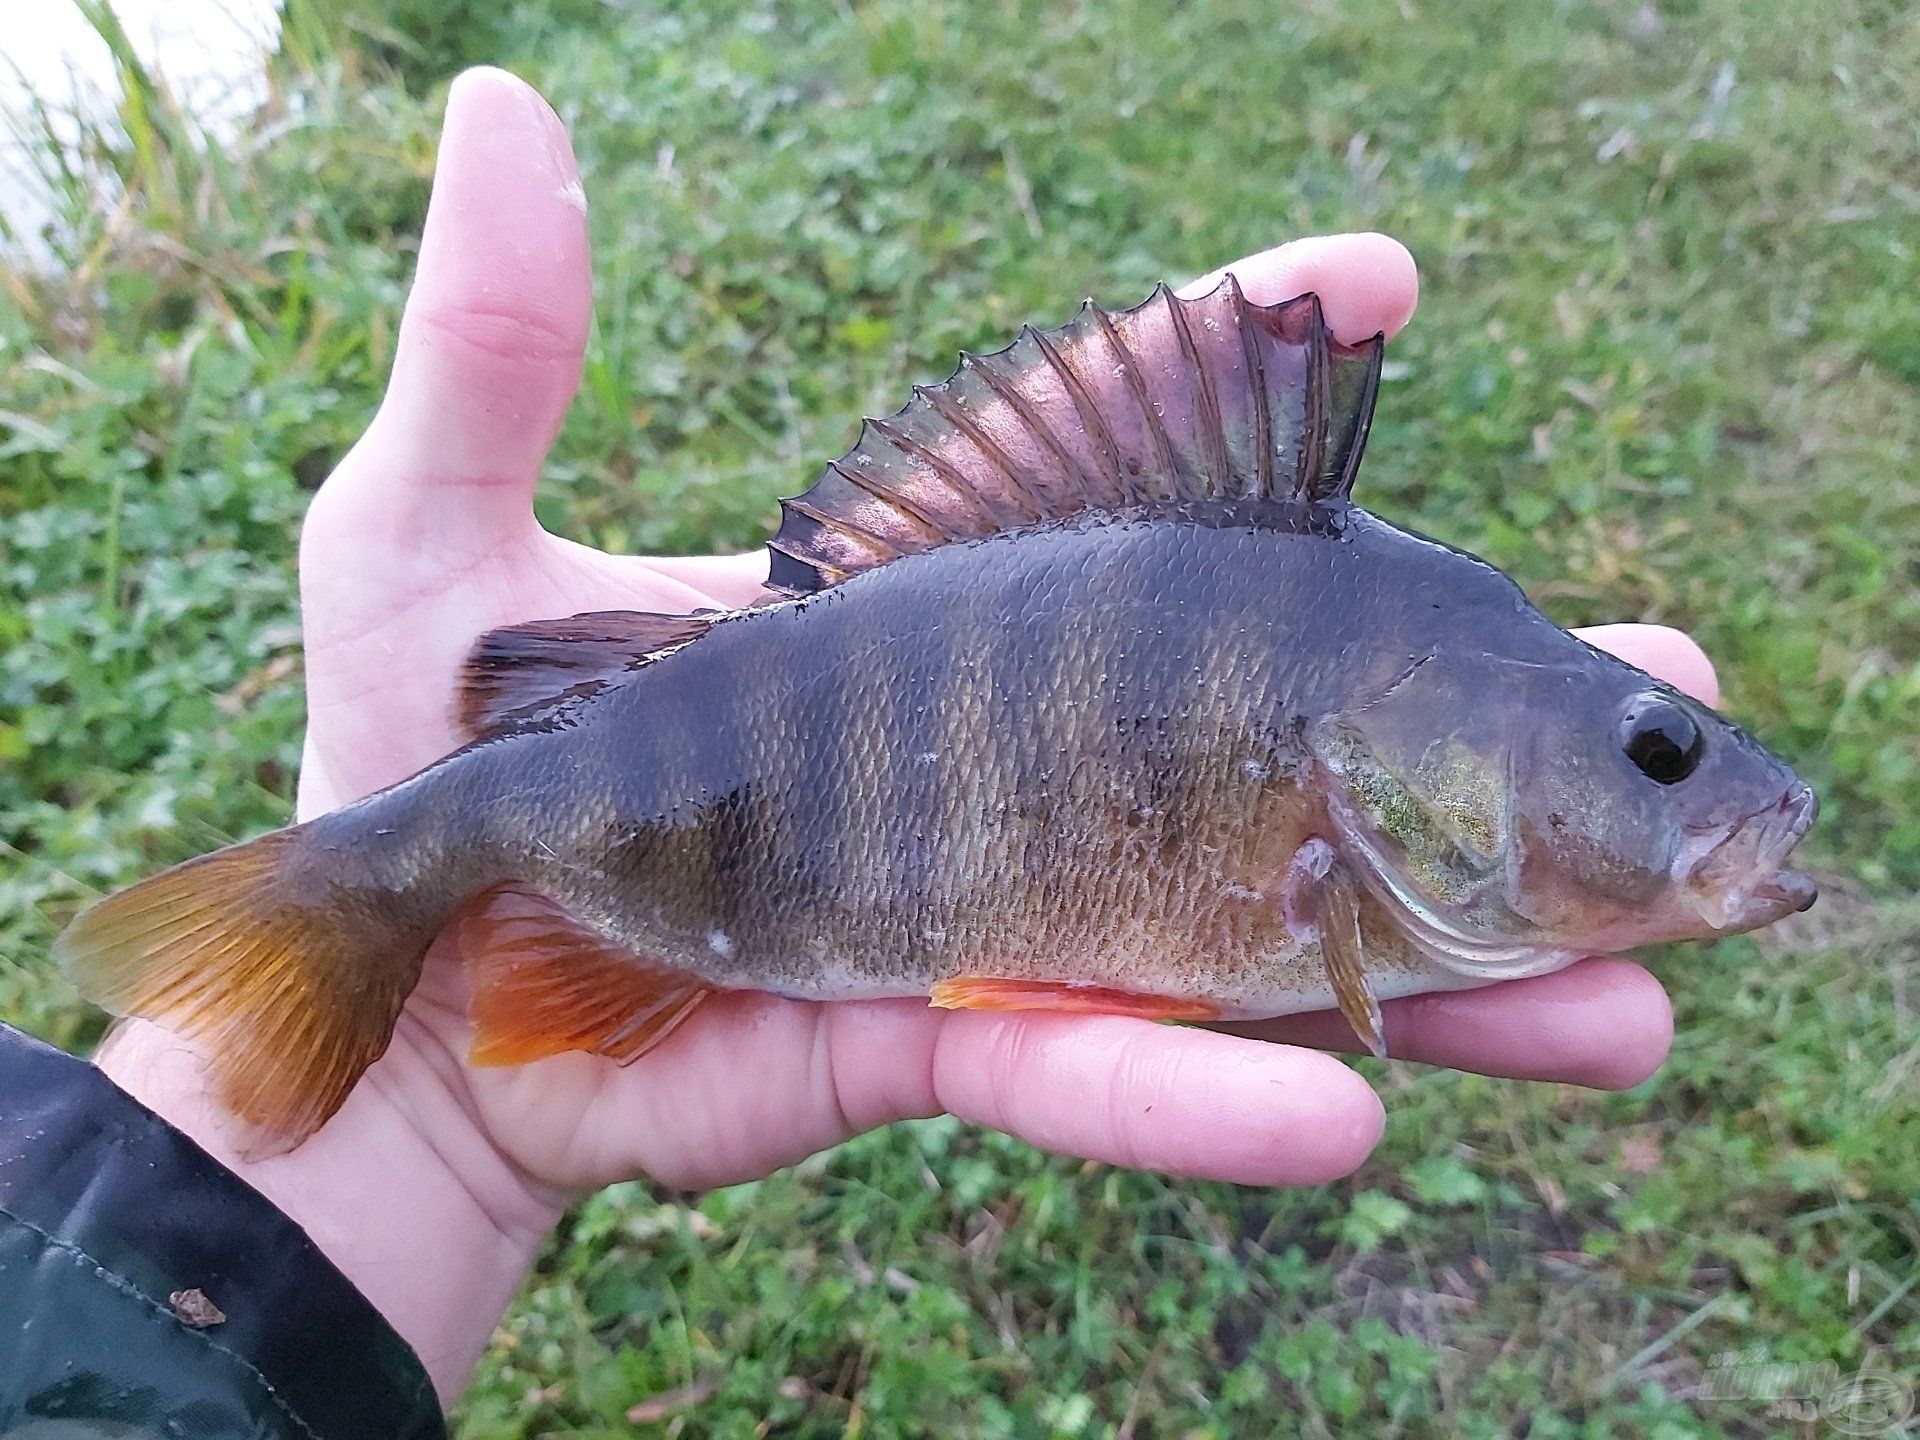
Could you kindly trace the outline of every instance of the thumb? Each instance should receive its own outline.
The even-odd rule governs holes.
[[[316,506],[316,521],[344,510],[359,544],[388,537],[445,551],[471,552],[533,528],[531,500],[539,469],[577,387],[589,324],[591,297],[585,199],[565,128],[534,89],[502,70],[475,69],[458,76],[449,92],[442,140],[414,285],[407,302],[388,392],[370,429],[329,482],[327,504]]]
[[[523,82],[499,70],[475,70],[458,77],[450,92],[432,198],[387,394],[367,431],[315,497],[302,530],[300,568],[310,729],[301,808],[339,802],[403,776],[458,744],[446,711],[446,685],[477,631],[525,615],[526,559],[541,547],[530,503],[542,461],[577,386],[591,310],[585,205],[565,131],[547,104]]]

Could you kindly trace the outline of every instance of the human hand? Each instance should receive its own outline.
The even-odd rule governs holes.
[[[578,1053],[508,1070],[468,1067],[465,968],[453,940],[440,940],[385,1054],[332,1122],[296,1152],[253,1162],[235,1155],[193,1055],[173,1036],[146,1023],[124,1027],[101,1060],[117,1080],[207,1145],[295,1217],[413,1343],[446,1395],[457,1390],[558,1210],[579,1192],[638,1175],[680,1188],[748,1180],[879,1124],[945,1112],[1099,1161],[1261,1185],[1324,1182],[1359,1165],[1381,1134],[1380,1101],[1347,1065],[1299,1045],[1355,1047],[1337,1016],[1301,1016],[1218,1033],[1122,1018],[942,1011],[917,1001],[812,1004],[749,993],[718,996],[655,1052],[627,1069]],[[498,71],[464,75],[451,93],[435,190],[388,393],[369,429],[314,500],[301,543],[310,726],[298,808],[309,817],[401,779],[458,746],[450,702],[459,665],[477,635],[496,626],[596,609],[684,610],[749,602],[765,579],[765,556],[660,560],[605,555],[541,531],[530,504],[540,467],[577,385],[591,296],[583,199],[564,129],[532,90]],[[1594,960],[1548,977],[1385,1005],[1396,1055],[1488,1073],[1619,1087],[1645,1078],[1666,1053],[1671,1019],[1659,985],[1628,961]],[[1416,303],[1413,261],[1393,240],[1362,234],[1300,241],[1231,266],[1256,303],[1318,291],[1335,334],[1350,341],[1402,327]],[[1628,625],[1588,637],[1712,702],[1713,674],[1693,643],[1672,631]]]

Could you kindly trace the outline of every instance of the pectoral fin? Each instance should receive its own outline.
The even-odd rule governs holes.
[[[1388,1058],[1382,1011],[1367,978],[1360,921],[1361,888],[1330,842],[1314,837],[1301,846],[1288,871],[1285,900],[1287,922],[1303,940],[1317,943],[1339,1010],[1360,1039],[1377,1058]]]
[[[1365,973],[1359,917],[1359,896],[1351,880],[1343,870],[1335,870],[1339,878],[1328,891],[1321,929],[1321,952],[1341,1014],[1372,1053],[1383,1060],[1388,1054],[1381,1009]]]

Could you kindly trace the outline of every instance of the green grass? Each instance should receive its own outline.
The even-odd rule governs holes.
[[[1720,662],[1730,708],[1813,779],[1826,809],[1810,850],[1826,894],[1815,912],[1767,935],[1657,957],[1679,1007],[1674,1059],[1624,1097],[1373,1065],[1392,1115],[1379,1155],[1350,1183],[1279,1196],[1112,1172],[940,1122],[893,1128],[771,1179],[679,1206],[616,1189],[574,1213],[500,1334],[459,1417],[466,1438],[632,1435],[628,1408],[659,1401],[637,1434],[692,1436],[1776,1435],[1790,1426],[1758,1402],[1700,1399],[1705,1370],[1723,1352],[1920,1374],[1920,1045],[1913,1026],[1920,846],[1920,20],[1900,3],[1404,4],[1026,6],[937,0],[677,7],[413,2],[384,28],[343,0],[306,0],[254,138],[203,155],[155,79],[134,78],[129,143],[98,135],[64,160],[76,225],[53,275],[0,271],[0,1013],[75,1047],[99,1024],[45,966],[49,937],[87,895],[285,816],[301,725],[291,553],[305,495],[364,424],[379,393],[426,194],[439,98],[455,63],[492,57],[539,82],[573,126],[594,209],[599,317],[580,402],[552,460],[542,518],[596,545],[671,550],[756,544],[784,494],[954,355],[1096,295],[1113,302],[1297,233],[1373,226],[1405,238],[1424,266],[1423,312],[1394,350],[1364,482],[1370,507],[1499,562],[1564,622],[1647,617],[1689,626]],[[88,206],[85,185],[106,175],[123,205]]]

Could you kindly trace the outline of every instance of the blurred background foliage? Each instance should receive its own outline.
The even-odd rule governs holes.
[[[617,1188],[574,1213],[499,1335],[458,1421],[462,1436],[758,1436],[1773,1435],[1788,1424],[1756,1400],[1713,1399],[1716,1356],[1920,1375],[1920,1060],[1911,993],[1920,920],[1920,18],[1896,0],[1298,3],[644,3],[640,0],[291,0],[267,105],[237,139],[211,144],[123,45],[121,117],[42,155],[63,208],[50,266],[0,265],[0,1014],[70,1047],[90,1044],[100,1023],[46,967],[48,938],[89,895],[287,815],[302,723],[292,554],[302,505],[376,404],[426,197],[445,82],[466,63],[506,63],[541,86],[573,129],[593,208],[598,317],[579,402],[553,456],[539,511],[550,527],[613,549],[694,550],[758,544],[782,495],[956,353],[1065,316],[1084,293],[1115,303],[1295,234],[1374,227],[1404,238],[1423,264],[1423,309],[1390,354],[1364,503],[1505,566],[1560,620],[1657,619],[1693,629],[1720,664],[1729,710],[1790,756],[1822,793],[1819,908],[1770,934],[1660,955],[1680,1026],[1669,1067],[1622,1097],[1365,1063],[1389,1099],[1388,1139],[1351,1182],[1278,1196],[1065,1163],[943,1121],[896,1127],[761,1183],[677,1204]]]

